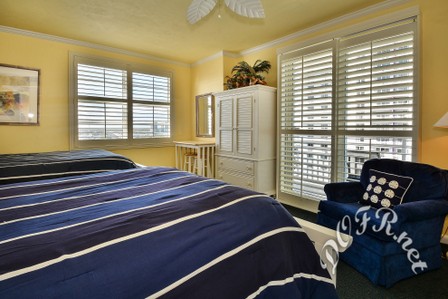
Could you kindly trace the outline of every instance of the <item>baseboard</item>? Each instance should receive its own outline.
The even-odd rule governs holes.
[[[277,197],[277,200],[284,204],[297,208],[311,212],[316,213],[318,212],[318,209],[319,201],[305,199],[297,198],[291,198],[284,196],[280,197]]]

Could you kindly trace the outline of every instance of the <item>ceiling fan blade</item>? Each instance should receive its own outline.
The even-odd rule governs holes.
[[[225,0],[225,2],[229,9],[242,16],[248,17],[251,18],[264,18],[265,16],[263,7],[260,0]]]
[[[214,7],[215,7],[218,0],[193,0],[189,7],[187,11],[187,19],[190,24],[193,24],[197,22],[212,11]]]

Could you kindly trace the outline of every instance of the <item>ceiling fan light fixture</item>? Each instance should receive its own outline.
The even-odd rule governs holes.
[[[187,11],[187,19],[190,24],[194,24],[207,15],[213,10],[216,5],[218,0],[193,0],[189,7]]]
[[[265,16],[264,10],[260,0],[225,0],[225,3],[228,8],[237,14],[245,17],[254,18],[264,18]],[[210,13],[216,6],[216,5],[219,0],[193,0],[189,7],[187,11],[187,19],[190,24],[194,24]]]
[[[239,15],[246,17],[253,18],[264,18],[265,16],[263,7],[260,0],[225,0],[225,2],[228,8]]]

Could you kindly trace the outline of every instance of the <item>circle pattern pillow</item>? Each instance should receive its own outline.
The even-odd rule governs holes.
[[[402,203],[404,197],[410,186],[413,181],[412,177],[401,176],[380,171],[373,169],[369,169],[369,183],[360,203],[371,206],[376,208],[380,208],[384,207],[388,208],[392,208],[397,205]]]

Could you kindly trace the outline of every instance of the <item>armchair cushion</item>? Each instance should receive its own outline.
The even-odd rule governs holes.
[[[448,214],[448,201],[441,199],[432,199],[428,200],[424,200],[408,203],[404,203],[394,208],[394,210],[401,222],[406,222],[411,221],[411,222],[428,220],[428,219],[440,217],[443,218]]]
[[[362,195],[365,188],[360,182],[336,182],[334,183],[329,183],[324,186],[324,190],[329,201],[334,201],[344,203],[350,203],[359,202],[360,198]]]
[[[345,217],[349,218],[351,232],[343,231],[353,236],[360,233],[370,235],[377,239],[389,242],[393,241],[392,236],[387,234],[385,229],[375,230],[373,229],[382,227],[382,219],[388,219],[391,227],[390,231],[399,232],[401,223],[400,218],[394,222],[390,220],[394,217],[385,215],[386,210],[380,210],[367,206],[361,206],[358,202],[352,203],[341,203],[330,201],[321,201],[319,205],[319,214],[324,215],[329,218],[333,219],[337,222],[341,221]]]
[[[369,182],[361,200],[360,203],[364,205],[369,205],[376,208],[386,207],[387,208],[391,208],[402,203],[404,197],[410,186],[413,181],[412,177],[401,176],[380,171],[374,169],[370,169],[369,172],[370,175]]]

